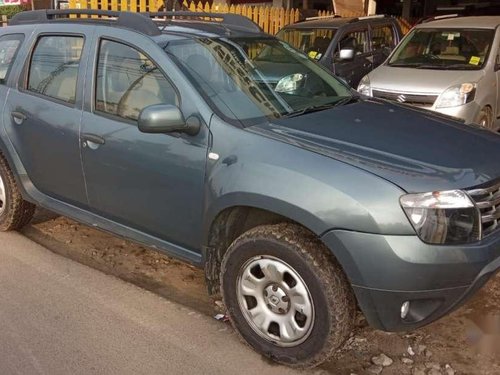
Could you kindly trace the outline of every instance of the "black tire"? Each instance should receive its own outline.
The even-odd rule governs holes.
[[[259,353],[279,363],[294,367],[307,368],[317,366],[332,356],[334,352],[340,348],[351,333],[356,312],[356,305],[352,290],[343,271],[328,249],[311,233],[298,225],[283,223],[274,225],[261,226],[250,230],[242,235],[233,242],[224,256],[221,271],[221,288],[223,299],[233,326],[243,339]],[[276,260],[283,262],[299,275],[309,292],[314,313],[310,314],[314,319],[308,335],[301,341],[286,347],[278,345],[271,339],[263,337],[247,320],[238,299],[242,294],[238,294],[239,276],[243,269],[254,269],[252,259]],[[250,305],[247,301],[243,307],[250,311]],[[268,294],[264,294],[263,301],[269,301]],[[293,314],[294,309],[288,307],[288,311],[292,311],[291,316],[298,316]],[[275,334],[280,334],[279,330],[275,329]],[[270,309],[271,305],[263,303]],[[263,286],[268,281],[263,281]]]
[[[477,124],[487,129],[493,130],[493,116],[492,111],[490,107],[484,107],[480,112],[478,116]]]
[[[4,197],[0,203],[0,231],[6,231],[17,230],[29,223],[35,211],[35,205],[24,200],[17,186],[17,184],[13,174],[6,160],[2,154],[0,154],[0,188],[2,184],[5,192],[0,196]]]

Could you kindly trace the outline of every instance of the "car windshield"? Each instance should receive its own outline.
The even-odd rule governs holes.
[[[393,54],[388,63],[389,66],[409,67],[427,69],[458,70],[473,70],[480,69],[486,62],[492,43],[494,35],[494,30],[484,29],[433,29],[423,28],[413,30],[411,34],[402,42]]]
[[[312,60],[318,60],[325,55],[335,33],[336,29],[326,29],[322,28],[312,29],[306,29],[300,28],[298,29],[289,28],[283,29],[277,34],[278,38],[288,43],[297,49],[307,54]]]
[[[287,116],[297,116],[311,111],[320,110],[345,103],[353,96],[351,90],[318,65],[285,43],[274,38],[203,38],[172,41],[164,49],[197,88],[217,114],[226,120],[248,126]]]

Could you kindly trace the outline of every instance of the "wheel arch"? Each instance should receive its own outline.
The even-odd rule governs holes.
[[[35,200],[31,197],[26,188],[27,184],[31,184],[31,182],[27,176],[27,173],[20,159],[14,149],[13,145],[8,143],[4,140],[2,136],[2,132],[0,130],[0,157],[4,158],[13,175],[19,189],[24,199],[35,204]]]
[[[219,210],[212,217],[208,224],[205,232],[203,252],[203,261],[205,276],[209,294],[214,295],[219,294],[220,290],[219,280],[220,268],[224,254],[233,241],[241,235],[249,230],[262,225],[271,225],[281,223],[291,223],[300,226],[312,234],[327,247],[321,239],[322,230],[323,230],[318,218],[313,219],[306,213],[300,211],[295,214],[288,214],[279,209],[278,210],[250,204],[243,205],[229,205]],[[334,256],[336,255],[329,251]]]

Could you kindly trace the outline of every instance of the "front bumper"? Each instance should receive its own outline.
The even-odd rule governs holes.
[[[351,283],[361,309],[367,320],[374,328],[390,331],[400,331],[411,330],[433,322],[457,308],[464,303],[492,277],[500,268],[500,231],[478,243],[460,246],[441,246],[424,244],[417,236],[390,236],[339,230],[334,230],[325,234],[322,239],[341,263]],[[401,306],[405,301],[410,301],[410,310],[405,319],[401,319]]]
[[[461,106],[452,107],[444,108],[437,108],[436,109],[434,105],[431,109],[437,112],[454,117],[464,120],[466,124],[476,123],[478,119],[481,108],[479,104],[473,101]]]

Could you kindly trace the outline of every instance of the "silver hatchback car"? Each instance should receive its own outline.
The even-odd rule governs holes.
[[[358,87],[359,92],[366,95],[398,101],[463,119],[467,123],[477,123],[494,131],[500,131],[500,16],[482,16],[480,17],[461,17],[441,19],[420,24],[413,28],[384,63],[363,78]]]

